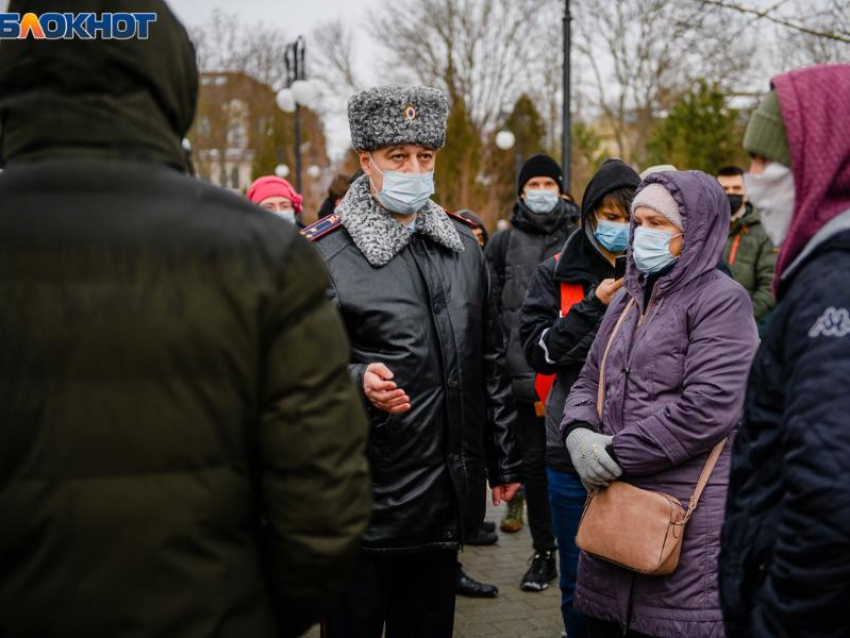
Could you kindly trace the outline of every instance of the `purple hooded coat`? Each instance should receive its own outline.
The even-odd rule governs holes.
[[[566,402],[562,433],[575,422],[588,422],[605,434],[613,435],[614,454],[625,473],[623,479],[639,487],[674,494],[686,507],[712,446],[732,433],[741,415],[748,373],[758,340],[751,301],[745,289],[718,269],[729,226],[729,202],[715,179],[699,171],[673,171],[650,174],[640,187],[660,182],[678,202],[684,225],[684,248],[674,268],[657,282],[642,324],[637,326],[644,311],[644,277],[636,270],[630,249],[625,288],[610,305],[584,367]],[[616,622],[635,631],[658,637],[715,638],[724,635],[717,585],[719,547],[730,464],[727,445],[687,528],[680,563],[674,574],[664,577],[643,576],[581,553],[575,607],[593,618]],[[636,302],[614,340],[606,364],[606,388],[602,421],[597,416],[598,365],[613,328],[631,296]]]

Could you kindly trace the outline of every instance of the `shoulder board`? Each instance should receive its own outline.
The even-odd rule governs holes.
[[[319,220],[313,224],[301,230],[301,234],[307,239],[312,242],[317,240],[342,226],[340,216],[333,214]]]
[[[450,217],[466,225],[471,228],[478,228],[477,224],[459,215],[453,213],[445,209],[443,209],[446,214]]]

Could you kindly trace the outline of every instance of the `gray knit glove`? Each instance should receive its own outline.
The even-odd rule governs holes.
[[[590,492],[597,491],[606,487],[624,473],[620,467],[606,451],[606,447],[612,443],[613,437],[599,434],[587,428],[576,428],[567,437],[565,442],[574,467],[586,489]]]

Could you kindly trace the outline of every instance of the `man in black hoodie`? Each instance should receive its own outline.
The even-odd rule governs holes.
[[[579,557],[575,537],[587,494],[575,472],[559,431],[565,401],[572,385],[578,377],[608,305],[624,280],[615,280],[615,258],[628,248],[630,204],[641,178],[632,169],[619,160],[606,161],[587,186],[582,203],[582,228],[568,239],[558,257],[547,260],[537,268],[521,310],[519,330],[528,362],[539,373],[557,375],[546,402],[546,424],[548,479],[553,525],[558,542],[561,572],[562,613],[569,638],[582,638],[588,635],[582,616],[571,607]]]
[[[578,207],[564,197],[563,175],[559,165],[550,156],[538,154],[529,158],[521,169],[517,184],[517,199],[511,215],[512,228],[495,234],[485,251],[495,272],[494,281],[495,292],[507,341],[507,364],[517,408],[517,418],[524,457],[525,489],[534,553],[530,567],[522,579],[521,588],[530,591],[542,591],[557,575],[554,554],[556,547],[552,530],[545,463],[546,434],[543,410],[535,391],[535,372],[526,362],[519,334],[519,311],[534,271],[540,263],[558,253],[566,239],[576,228],[572,221]]]

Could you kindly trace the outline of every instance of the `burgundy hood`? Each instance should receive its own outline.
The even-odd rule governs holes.
[[[818,231],[831,220],[850,208],[850,64],[825,65],[791,71],[773,78],[772,85],[776,90],[787,134],[796,193],[795,208],[788,234],[781,248],[777,264],[777,281]]]

